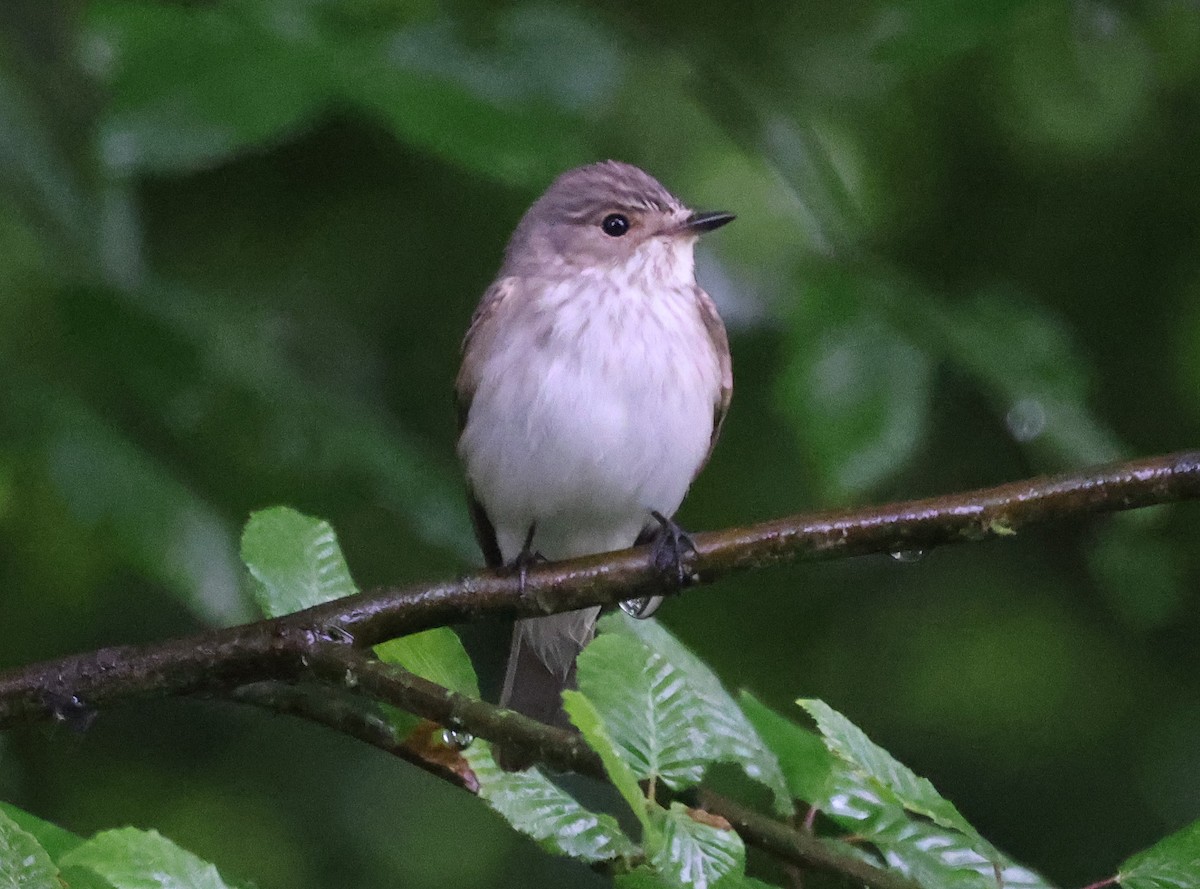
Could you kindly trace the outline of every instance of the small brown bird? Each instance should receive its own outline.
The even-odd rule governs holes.
[[[553,560],[615,550],[653,539],[658,564],[678,569],[682,534],[671,519],[715,445],[732,393],[731,359],[725,328],[710,297],[695,282],[693,250],[698,235],[733,220],[732,213],[690,211],[649,174],[627,164],[607,160],[563,173],[523,216],[509,243],[499,275],[483,296],[466,335],[457,387],[461,433],[457,448],[466,472],[475,532],[489,566],[525,566],[535,556]],[[573,683],[575,658],[593,634],[598,608],[516,621],[501,703],[545,722],[563,723],[560,691]],[[638,616],[648,616],[658,601],[641,600],[622,606]]]

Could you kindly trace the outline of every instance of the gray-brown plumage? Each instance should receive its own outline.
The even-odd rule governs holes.
[[[475,531],[489,566],[514,563],[529,538],[532,550],[551,560],[624,548],[660,529],[652,512],[671,518],[714,447],[732,394],[732,371],[726,332],[711,298],[694,282],[693,246],[698,235],[733,219],[729,213],[693,213],[641,169],[610,160],[571,170],[560,176],[522,218],[509,243],[499,275],[480,301],[465,339],[457,387],[461,433],[458,448],[466,472]],[[593,633],[597,608],[516,622],[502,703],[545,721],[561,721],[559,691],[573,680],[574,658]]]

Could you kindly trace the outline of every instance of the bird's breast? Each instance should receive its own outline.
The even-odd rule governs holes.
[[[608,547],[563,540],[558,548],[586,552],[629,545],[651,509],[670,514],[676,510],[707,451],[720,381],[719,359],[701,321],[694,286],[651,289],[615,285],[604,280],[575,279],[546,287],[538,298],[523,301],[523,315],[485,361],[460,445],[475,492],[498,527],[529,522],[561,527],[611,525],[615,538]],[[539,544],[548,557],[577,554],[547,551],[550,547]]]

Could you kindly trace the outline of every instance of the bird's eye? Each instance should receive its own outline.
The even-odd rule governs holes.
[[[614,237],[620,237],[628,232],[630,225],[628,218],[624,215],[619,213],[613,213],[606,216],[602,222],[601,227],[605,234]]]

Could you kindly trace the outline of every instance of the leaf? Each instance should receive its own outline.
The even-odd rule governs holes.
[[[621,634],[639,640],[646,650],[665,660],[684,680],[691,700],[686,717],[694,746],[698,746],[704,763],[729,762],[739,766],[748,777],[766,786],[773,794],[775,811],[784,816],[792,813],[791,796],[778,761],[712,670],[655,620],[635,620],[622,613],[615,613],[600,619],[600,629],[607,634]]]
[[[487,742],[478,740],[463,753],[480,784],[479,795],[515,829],[534,838],[547,850],[586,862],[596,862],[631,856],[636,852],[636,846],[621,830],[614,817],[589,811],[535,768],[517,772],[504,772],[497,764]]]
[[[926,779],[920,778],[868,739],[863,732],[821,701],[799,701],[816,719],[830,751],[837,756],[826,777],[823,795],[808,800],[849,832],[870,842],[880,853],[887,866],[900,871],[922,885],[958,887],[962,889],[994,889],[998,870],[1003,886],[1027,889],[1051,889],[1051,884],[1035,872],[1016,863],[982,839],[949,802],[943,799]],[[787,737],[781,718],[775,717],[773,735]]]
[[[1193,889],[1200,884],[1200,821],[1196,821],[1145,850],[1127,859],[1119,868],[1117,880],[1125,889]]]
[[[243,533],[241,548],[242,558],[256,581],[255,598],[265,615],[275,617],[354,594],[358,592],[339,547],[332,527],[325,521],[307,516],[287,507],[274,507],[251,514]]]
[[[56,825],[39,818],[11,804],[0,801],[0,815],[6,815],[22,829],[30,833],[43,848],[56,860],[65,853],[84,842],[82,838]]]
[[[627,763],[638,779],[660,780],[676,790],[699,782],[708,763],[713,761],[706,752],[701,704],[678,668],[633,637],[609,633],[595,638],[580,655],[577,661],[578,688],[594,707],[622,760]]]
[[[839,763],[819,736],[768,708],[747,691],[742,691],[739,698],[742,709],[779,762],[792,797],[814,804],[826,799],[833,773]]]
[[[46,850],[42,847],[31,833],[23,829],[4,812],[0,812],[0,889],[62,889],[58,877],[58,871]]]
[[[641,823],[644,830],[649,829],[651,824],[647,811],[648,802],[637,782],[636,776],[608,734],[601,718],[590,700],[578,691],[564,691],[563,696],[563,706],[571,721],[580,731],[589,744],[600,756],[607,774]]]
[[[80,867],[103,877],[116,889],[232,889],[222,878],[216,868],[152,830],[144,831],[128,827],[99,833],[63,857],[60,863],[63,867]]]
[[[823,702],[815,699],[802,699],[796,702],[814,718],[831,751],[852,765],[861,769],[885,787],[892,791],[907,809],[929,818],[941,826],[958,830],[969,837],[980,839],[976,831],[949,801],[940,796],[929,781],[918,776],[869,739],[862,731],[845,717]]]
[[[475,698],[480,698],[477,676],[470,659],[457,634],[449,627],[440,627],[392,640],[375,646],[374,651],[381,661],[400,665],[411,672],[451,690]]]
[[[717,883],[722,877],[733,874],[740,875],[745,868],[745,850],[741,838],[729,827],[718,827],[695,818],[690,809],[675,801],[669,811],[661,812],[658,817],[663,843],[651,856],[651,864],[655,866],[667,885],[704,889]]]

